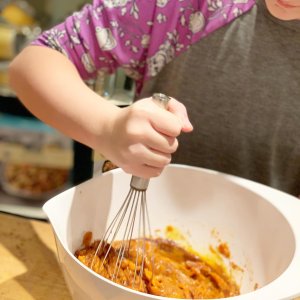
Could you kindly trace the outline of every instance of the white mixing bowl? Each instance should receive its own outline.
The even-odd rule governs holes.
[[[227,243],[231,251],[233,261],[246,270],[236,278],[241,285],[242,295],[233,298],[237,300],[277,300],[290,299],[300,295],[300,200],[287,194],[254,182],[209,170],[179,165],[169,165],[160,177],[151,180],[147,192],[147,198],[152,229],[164,229],[167,225],[172,225],[188,235],[190,243],[201,252],[216,243],[216,237],[211,233],[218,231],[218,238]],[[67,284],[74,300],[117,300],[170,299],[136,292],[118,285],[94,273],[75,258],[73,254],[81,245],[83,234],[87,231],[92,231],[95,238],[100,238],[107,224],[115,214],[128,193],[131,176],[118,169],[94,178],[64,192],[49,200],[43,207],[53,227],[57,244],[58,256]],[[254,290],[256,282],[259,288]]]

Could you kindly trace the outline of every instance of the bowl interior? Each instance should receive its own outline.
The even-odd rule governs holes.
[[[253,291],[256,286],[261,288],[278,278],[288,267],[292,261],[296,246],[293,231],[289,223],[284,216],[269,200],[239,184],[233,177],[204,169],[174,165],[167,168],[160,177],[151,180],[147,192],[147,201],[152,231],[163,230],[166,226],[171,225],[179,229],[188,239],[193,248],[201,253],[209,252],[209,246],[214,246],[222,241],[228,244],[231,254],[231,260],[245,271],[235,271],[234,275],[241,287],[241,293],[247,293]],[[112,220],[129,190],[130,176],[119,170],[116,170],[94,178],[51,199],[46,205],[45,210],[53,226],[56,235],[69,256],[80,247],[84,232],[92,231],[95,238],[100,238],[107,224]]]

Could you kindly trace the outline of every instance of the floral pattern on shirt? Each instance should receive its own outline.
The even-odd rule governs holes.
[[[123,68],[128,76],[136,80],[139,90],[146,79],[157,75],[162,69],[167,64],[197,41],[230,22],[250,9],[254,4],[256,0],[158,0],[154,1],[144,0],[96,0],[91,4],[85,5],[80,12],[76,12],[62,23],[42,33],[32,44],[48,46],[61,52],[73,62],[84,80],[95,78],[98,71],[112,73],[119,67]]]

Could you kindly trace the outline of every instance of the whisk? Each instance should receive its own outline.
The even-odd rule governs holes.
[[[125,199],[116,215],[107,228],[97,247],[90,266],[91,268],[95,267],[95,263],[98,264],[98,273],[105,274],[104,276],[115,282],[126,285],[125,279],[117,278],[121,269],[127,268],[132,272],[131,283],[131,289],[139,288],[133,285],[141,284],[144,270],[146,247],[146,239],[152,237],[148,210],[146,198],[146,191],[150,180],[135,176],[131,176],[130,189]],[[170,98],[162,93],[155,93],[152,97],[155,102],[161,107],[166,109]],[[125,258],[129,256],[130,247],[133,235],[137,235],[135,251],[134,266],[127,261],[125,264]],[[104,266],[109,261],[113,261],[113,266],[104,270]],[[122,238],[117,240],[119,232],[121,232]],[[101,263],[96,258],[101,256],[102,258]]]

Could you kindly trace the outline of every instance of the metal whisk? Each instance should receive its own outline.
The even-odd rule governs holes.
[[[146,198],[146,192],[149,183],[149,179],[132,176],[130,184],[130,189],[128,194],[116,215],[108,227],[98,245],[94,256],[91,263],[91,269],[98,263],[98,272],[111,280],[127,286],[124,279],[117,278],[121,269],[128,268],[132,272],[131,283],[129,287],[138,289],[141,283],[144,270],[146,246],[146,239],[151,237],[151,230]],[[170,98],[163,94],[157,93],[152,96],[153,100],[162,108],[166,109]],[[124,262],[130,255],[130,247],[132,243],[132,238],[135,233],[139,237],[135,239],[135,251],[134,266],[128,262]],[[122,238],[117,240],[118,232],[122,232]],[[109,261],[114,267],[104,267]],[[97,261],[97,257],[102,257],[101,262]],[[124,276],[119,276],[123,278]]]

